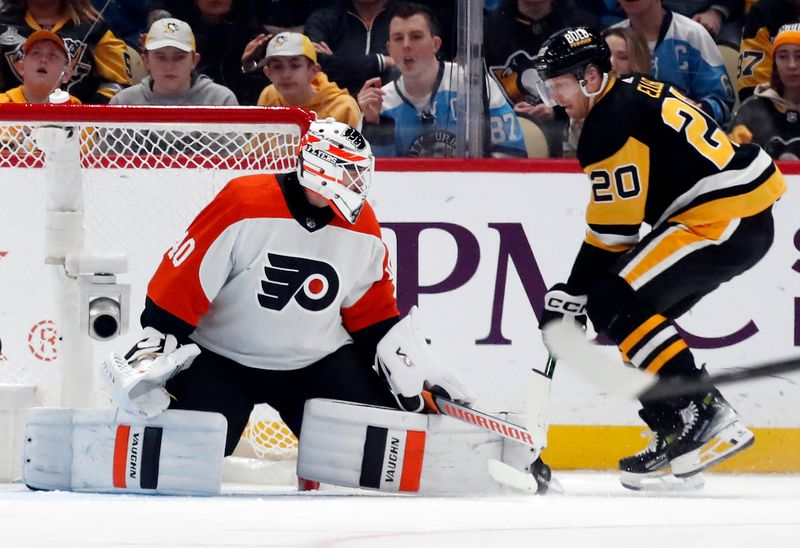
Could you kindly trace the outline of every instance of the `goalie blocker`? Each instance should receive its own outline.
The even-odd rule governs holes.
[[[429,415],[326,399],[313,399],[306,402],[300,438],[297,471],[299,477],[334,485],[383,491],[430,494],[489,493],[505,492],[505,488],[492,478],[487,467],[489,460],[499,460],[522,472],[528,472],[539,454],[539,450],[441,415]],[[506,420],[521,423],[522,416],[501,413]]]
[[[220,414],[195,411],[169,410],[150,420],[111,410],[35,408],[27,411],[23,455],[23,480],[28,487],[39,490],[60,490],[82,492],[116,492],[181,495],[212,495],[219,494],[227,426],[225,418]]]

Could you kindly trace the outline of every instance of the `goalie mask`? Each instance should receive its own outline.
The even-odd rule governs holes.
[[[586,27],[571,27],[559,31],[550,36],[543,44],[534,60],[534,66],[540,79],[535,83],[540,96],[546,104],[551,107],[557,106],[551,95],[547,80],[566,74],[574,75],[587,96],[592,96],[585,89],[583,84],[585,71],[590,66],[595,66],[599,72],[604,75],[604,82],[601,91],[605,86],[605,82],[611,70],[610,49],[602,36]]]
[[[359,131],[343,123],[337,122],[332,119],[312,122],[307,132],[301,140],[297,173],[301,185],[325,198],[336,214],[351,224],[355,223],[361,211],[371,186],[372,173],[374,169],[374,157],[369,144]]]

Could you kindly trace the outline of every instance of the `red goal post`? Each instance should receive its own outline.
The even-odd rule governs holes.
[[[288,172],[295,169],[297,146],[315,115],[296,108],[7,104],[0,107],[0,311],[0,414],[17,404],[3,404],[2,385],[34,387],[36,405],[61,405],[66,384],[92,384],[100,358],[108,352],[124,349],[135,341],[147,283],[164,252],[176,241],[200,209],[232,178],[249,173]],[[130,285],[130,332],[107,342],[92,341],[62,308],[76,308],[63,300],[63,280],[54,284],[54,265],[60,264],[63,279],[66,244],[85,251],[127,255],[128,272],[119,274],[120,281]],[[296,441],[273,414],[261,410],[245,433],[259,455],[284,456],[292,452]],[[56,128],[70,143],[56,153],[43,153],[42,128]],[[95,391],[84,406],[108,403],[107,398]],[[75,349],[75,340],[90,346],[92,358]],[[75,366],[90,371],[87,377],[73,370]],[[57,232],[67,223],[74,230]]]

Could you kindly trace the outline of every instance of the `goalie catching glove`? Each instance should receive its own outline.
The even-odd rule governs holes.
[[[135,415],[148,418],[156,416],[166,410],[170,403],[169,395],[163,385],[178,372],[189,367],[200,351],[196,344],[179,345],[176,338],[169,334],[163,334],[154,328],[146,327],[143,331],[141,340],[134,345],[124,357],[116,353],[110,355],[102,362],[103,379],[114,403],[122,410]]]
[[[421,333],[417,318],[419,308],[415,306],[410,310],[409,314],[393,327],[378,343],[376,355],[376,367],[380,375],[386,379],[392,393],[401,409],[412,412],[421,412],[425,405],[423,391],[429,391],[446,397],[451,400],[467,403],[474,399],[471,393],[456,376],[433,353]]]

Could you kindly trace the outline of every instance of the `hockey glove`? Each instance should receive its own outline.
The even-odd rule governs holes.
[[[558,283],[548,290],[544,297],[544,307],[539,325],[541,330],[548,324],[554,321],[571,321],[577,323],[585,328],[587,321],[586,311],[587,301],[587,295],[574,295],[569,292],[569,287],[563,283]],[[546,337],[544,337],[545,346],[550,350]]]
[[[391,329],[378,343],[376,355],[376,368],[381,376],[386,380],[392,393],[401,409],[412,412],[421,412],[425,406],[423,395],[424,390],[439,394],[452,400],[467,403],[474,399],[471,393],[456,376],[433,353],[421,333],[416,316],[418,312],[417,307],[412,307],[408,315]]]
[[[173,335],[166,335],[151,327],[146,327],[143,331],[141,340],[134,345],[124,357],[116,353],[109,355],[102,363],[103,379],[113,401],[123,411],[148,418],[158,415],[169,406],[169,395],[163,386],[169,379],[180,371],[189,367],[200,351],[196,344],[179,345]]]

